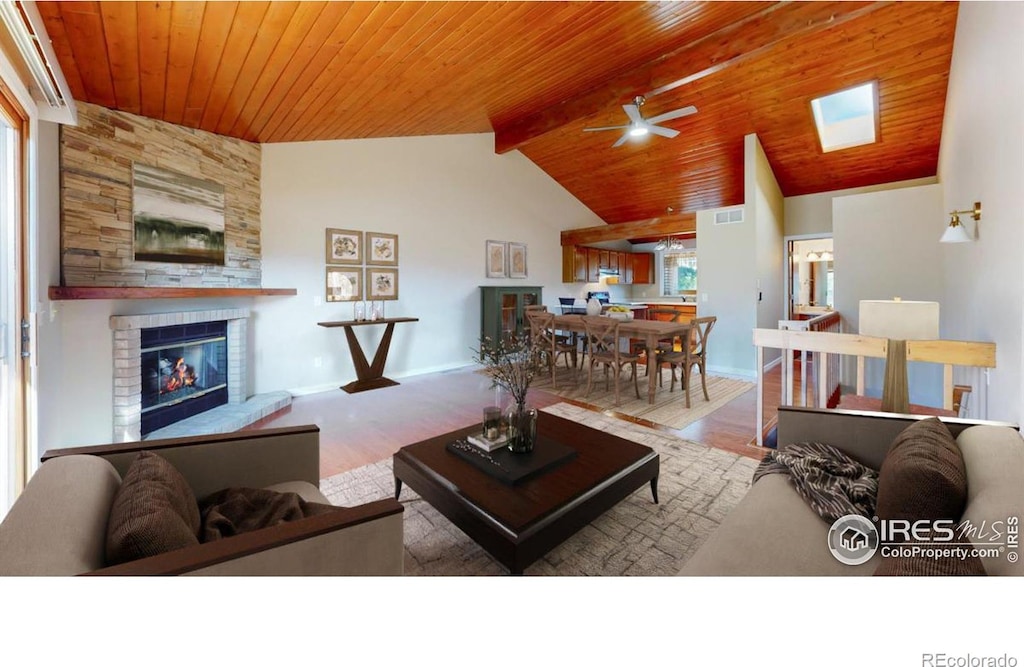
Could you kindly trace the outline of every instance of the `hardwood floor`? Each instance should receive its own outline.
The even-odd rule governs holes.
[[[468,368],[407,378],[398,386],[352,394],[338,390],[296,397],[291,406],[248,427],[255,429],[315,423],[321,428],[321,474],[324,478],[388,458],[403,446],[481,421],[483,407],[494,404],[495,394],[488,378]],[[609,411],[603,413],[756,459],[763,457],[763,450],[750,444],[755,435],[756,389],[751,389],[713,413],[680,431]],[[765,377],[765,423],[775,417],[781,394],[780,371],[776,367]],[[539,408],[566,400],[539,389],[530,389],[530,403]],[[590,407],[575,401],[567,401],[583,407]]]

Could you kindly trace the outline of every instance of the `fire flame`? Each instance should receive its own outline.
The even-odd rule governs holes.
[[[196,375],[193,368],[187,365],[183,358],[179,358],[175,364],[170,374],[164,378],[163,387],[160,393],[169,393],[194,384],[196,380]]]

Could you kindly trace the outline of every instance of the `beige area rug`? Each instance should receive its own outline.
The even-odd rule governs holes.
[[[647,484],[526,569],[525,575],[577,576],[581,575],[634,576],[674,575],[746,493],[758,461],[701,445],[566,403],[559,403],[544,410],[652,447],[660,456],[659,505],[653,504]],[[410,575],[501,575],[508,571],[438,512],[405,485],[400,499],[404,506],[405,574]],[[395,487],[390,459],[321,480],[321,489],[334,505],[355,505],[391,496]]]
[[[671,383],[671,370],[666,368],[661,369],[663,386],[658,387],[653,405],[647,401],[647,379],[641,368],[638,380],[641,399],[637,399],[630,370],[625,368],[620,378],[620,405],[615,407],[614,378],[610,375],[606,391],[603,370],[595,369],[593,385],[590,395],[586,396],[587,374],[585,370],[579,372],[578,384],[574,384],[570,370],[563,367],[556,374],[556,389],[551,388],[550,374],[546,374],[533,384],[536,388],[604,410],[610,410],[676,429],[681,429],[713,412],[757,385],[753,382],[712,375],[707,376],[707,385],[710,401],[705,401],[699,375],[691,378],[691,408],[686,408],[685,391],[681,390],[677,372],[677,380],[674,391],[670,391]]]

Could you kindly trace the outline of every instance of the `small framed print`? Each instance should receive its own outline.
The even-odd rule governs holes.
[[[499,241],[487,240],[485,246],[486,278],[501,278],[506,277],[506,251],[507,242]]]
[[[358,301],[362,299],[361,269],[357,268],[350,268],[328,266],[326,270],[326,302]]]
[[[397,266],[398,262],[398,234],[392,234],[373,232],[366,232],[365,239],[367,254],[366,265],[373,265]]]
[[[508,274],[510,278],[527,278],[527,245],[523,243],[508,242]]]
[[[363,264],[363,233],[360,231],[326,228],[326,264]]]
[[[398,270],[389,268],[377,268],[367,267],[366,272],[367,299],[372,300],[398,300]]]

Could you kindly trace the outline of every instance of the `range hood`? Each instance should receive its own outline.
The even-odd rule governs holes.
[[[601,276],[619,276],[620,274],[618,269],[605,268],[601,267],[603,268],[599,268],[598,274]]]

